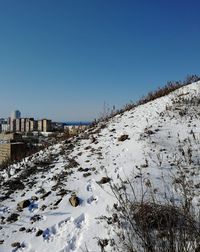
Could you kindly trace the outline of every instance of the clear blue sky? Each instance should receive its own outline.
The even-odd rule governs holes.
[[[200,74],[200,0],[194,0],[95,0],[0,0],[0,117],[9,115],[12,110],[18,109],[22,112],[22,116],[47,117],[58,121],[89,120],[96,118],[102,112],[104,101],[111,107],[115,105],[118,109],[131,100],[136,100],[149,91],[165,83],[169,80],[179,80],[192,73]]]

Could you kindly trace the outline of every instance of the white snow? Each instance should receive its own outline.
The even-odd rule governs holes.
[[[198,159],[199,154],[200,122],[196,111],[191,112],[192,118],[179,116],[178,111],[170,110],[170,107],[175,107],[174,100],[181,96],[185,98],[192,99],[200,94],[200,81],[177,90],[171,94],[135,108],[109,120],[105,128],[99,129],[95,128],[90,132],[86,133],[89,137],[80,136],[72,140],[69,144],[61,143],[51,147],[11,167],[10,175],[1,170],[0,175],[7,181],[20,178],[24,171],[30,167],[37,169],[36,173],[27,177],[24,190],[17,190],[7,199],[0,201],[0,217],[6,218],[13,213],[18,213],[20,218],[16,222],[10,223],[0,219],[0,240],[5,240],[0,246],[0,252],[18,251],[29,252],[54,252],[91,251],[97,252],[101,250],[97,243],[99,237],[103,239],[114,236],[111,227],[100,221],[101,216],[110,214],[110,210],[116,201],[108,183],[100,184],[102,177],[110,177],[114,183],[119,183],[121,179],[134,179],[135,190],[140,194],[140,190],[137,181],[142,172],[145,180],[150,179],[153,186],[161,195],[174,190],[171,185],[172,174],[176,174],[176,169],[173,165],[169,167],[169,163],[175,161],[175,154],[181,146],[187,151],[188,144],[187,139],[192,139],[191,130],[195,133],[196,140],[193,139],[193,149]],[[35,194],[39,200],[33,200],[31,206],[20,212],[16,210],[17,203],[24,199],[30,199]],[[71,192],[76,192],[81,204],[75,208],[71,206],[69,202]],[[62,197],[62,201],[56,205],[55,204],[61,197],[59,193],[62,188],[70,192]],[[198,170],[194,170],[195,175],[193,179],[195,184],[199,181],[200,175]],[[31,223],[30,218],[37,214],[41,216],[40,220]],[[51,163],[46,167],[39,164],[48,159],[52,157]],[[129,138],[121,142],[117,140],[122,134],[127,134]],[[45,199],[40,198],[45,193],[40,193],[41,188],[50,193]],[[13,242],[20,242],[21,248],[10,247]],[[69,166],[71,158],[78,163],[77,167]],[[36,237],[36,233],[39,229],[43,230],[43,235]],[[112,251],[112,247],[108,245],[105,251]],[[4,189],[0,189],[0,196],[4,194]],[[199,196],[194,199],[199,203]],[[25,231],[18,230],[25,226]],[[178,200],[178,194],[173,196]],[[147,132],[152,130],[153,134]],[[28,186],[32,182],[32,187]],[[70,144],[74,145],[69,148]],[[41,209],[44,204],[45,208]]]

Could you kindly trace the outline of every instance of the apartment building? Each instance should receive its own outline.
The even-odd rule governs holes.
[[[17,119],[16,120],[16,132],[21,132],[21,119],[19,118]]]
[[[43,119],[43,131],[46,132],[50,132],[52,129],[51,124],[51,120]]]
[[[42,120],[38,120],[38,131],[43,132],[50,132],[52,129],[52,124],[51,120],[43,119]]]
[[[10,131],[12,132],[16,132],[16,119],[12,119],[10,125]]]
[[[2,124],[1,123],[1,128],[2,132],[9,132],[10,130],[10,125],[6,123]]]
[[[38,129],[38,122],[33,119],[31,120],[30,121],[30,130],[31,132],[39,130]]]
[[[4,161],[8,160],[8,159],[12,161],[17,160],[19,160],[25,156],[26,150],[26,145],[24,143],[20,142],[15,142],[17,143],[10,143],[0,144],[0,164]]]
[[[22,136],[21,134],[13,133],[1,133],[0,136],[0,165],[3,161],[8,160],[19,160],[25,156],[26,154],[26,147],[25,143],[22,142]]]
[[[0,136],[0,141],[7,142],[17,142],[22,141],[22,135],[17,133],[1,133]]]
[[[26,132],[26,118],[21,118],[21,132]]]
[[[48,132],[52,131],[52,121],[47,119],[42,119],[37,121],[32,118],[18,118],[16,119],[11,119],[10,122],[10,131],[13,132],[23,132],[21,133],[28,132],[38,131],[41,132]]]

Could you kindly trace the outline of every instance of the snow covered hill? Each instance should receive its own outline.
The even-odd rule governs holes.
[[[111,179],[111,183],[119,183],[128,179],[134,182],[135,189],[139,196],[140,192],[141,175],[145,182],[150,181],[154,190],[161,196],[169,193],[177,201],[180,197],[173,187],[174,183],[174,178],[178,178],[181,172],[176,165],[181,156],[185,158],[184,153],[188,153],[189,160],[183,160],[185,171],[195,189],[194,202],[198,207],[200,188],[199,184],[200,174],[199,168],[200,160],[200,81],[181,88],[170,94],[111,118],[107,123],[103,122],[74,138],[56,145],[27,158],[20,163],[14,165],[5,171],[0,172],[1,180],[0,203],[0,252],[20,251],[27,252],[42,252],[101,251],[99,240],[109,239],[105,247],[105,251],[113,251],[111,239],[115,235],[111,227],[106,223],[102,221],[102,216],[109,216],[116,200],[110,188],[109,179]],[[69,201],[72,192],[75,192],[79,199],[80,205],[73,207]],[[28,200],[30,204],[21,210],[16,205],[24,200]]]

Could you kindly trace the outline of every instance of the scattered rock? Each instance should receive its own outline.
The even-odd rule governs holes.
[[[7,221],[11,223],[16,222],[19,218],[19,214],[15,213],[12,213],[7,219]]]
[[[34,195],[34,196],[31,197],[31,200],[36,201],[38,200],[38,197]]]
[[[31,223],[33,224],[35,222],[39,221],[43,219],[43,216],[42,216],[38,214],[35,215],[30,218]]]
[[[72,144],[68,144],[66,147],[67,150],[73,150],[74,149],[74,145]]]
[[[43,211],[48,207],[46,205],[42,205],[40,209],[42,211]]]
[[[43,194],[40,198],[44,200],[45,200],[45,198],[49,196],[51,193],[51,191],[46,192],[48,193]]]
[[[36,233],[36,237],[41,236],[43,234],[43,230],[39,229]]]
[[[53,157],[49,157],[49,159],[45,160],[38,160],[34,161],[34,164],[37,166],[41,166],[41,167],[50,165],[52,160],[50,159]]]
[[[79,164],[80,163],[76,162],[76,160],[72,158],[73,159],[68,159],[68,163],[69,161],[68,165],[65,166],[66,169],[73,168],[75,168],[79,166]]]
[[[200,183],[199,183],[195,185],[195,188],[199,189],[200,187]]]
[[[115,132],[117,130],[115,129],[114,128],[109,131],[111,132]]]
[[[10,189],[8,190],[14,191],[19,190],[23,190],[25,187],[23,183],[18,179],[14,180],[10,180],[5,182],[4,185],[6,187]]]
[[[45,189],[44,188],[40,188],[36,193],[37,194],[44,194],[45,193]]]
[[[104,247],[105,247],[109,244],[109,240],[107,239],[100,239],[98,240],[98,244],[101,248],[101,251],[105,251]]]
[[[20,202],[17,204],[17,210],[22,210],[22,209],[27,207],[31,204],[30,200],[24,200]]]
[[[124,141],[128,139],[130,137],[126,134],[123,135],[118,138],[118,141]]]
[[[108,177],[102,177],[102,179],[96,183],[100,184],[104,184],[110,182],[111,179]]]
[[[69,199],[70,204],[74,207],[77,207],[78,206],[80,202],[79,203],[79,199],[76,195],[76,193],[72,193],[71,197]]]
[[[28,228],[27,230],[26,228],[26,233],[32,233],[34,230],[34,228]]]
[[[2,216],[0,218],[0,224],[5,224],[5,218],[6,217]]]
[[[54,205],[55,206],[57,206],[62,200],[62,198],[61,198],[55,202]]]
[[[87,168],[82,168],[82,167],[78,169],[78,171],[83,172],[87,172],[91,169]]]
[[[145,133],[148,135],[154,135],[152,134],[156,133],[151,130],[145,130]]]
[[[83,177],[87,177],[91,175],[91,173],[89,172],[86,173],[85,174],[84,172]]]
[[[67,190],[63,188],[61,189],[60,190],[60,191],[56,193],[56,196],[61,196],[62,197],[71,192],[72,191]]]
[[[0,240],[0,245],[4,243],[4,240]]]
[[[20,247],[20,243],[19,242],[15,242],[10,245],[13,247],[18,247],[19,248]]]
[[[87,146],[83,149],[86,150],[92,149],[91,148],[91,146]]]
[[[19,227],[19,231],[21,231],[21,232],[26,230],[26,228],[25,227],[21,227],[20,229]]]

